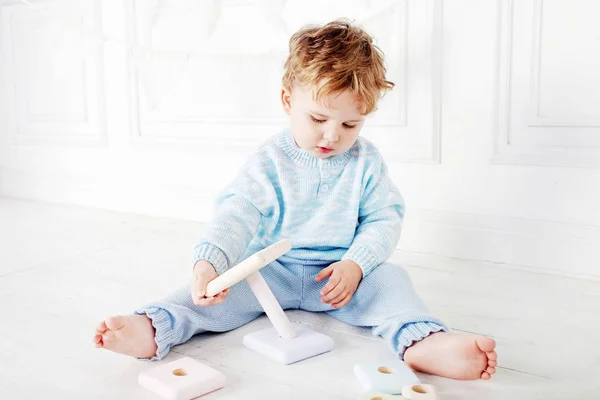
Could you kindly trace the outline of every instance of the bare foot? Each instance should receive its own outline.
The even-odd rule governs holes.
[[[438,332],[431,335],[414,344],[405,351],[404,359],[408,366],[415,370],[444,377],[463,380],[490,379],[495,372],[497,364],[497,355],[495,351],[495,340],[484,336],[461,335],[443,332]]]
[[[155,330],[149,318],[145,315],[128,315],[126,316],[116,316],[110,317],[100,323],[96,329],[94,338],[94,342],[98,348],[104,348],[119,353],[135,357],[144,358],[148,358],[156,356],[157,346],[154,340]]]

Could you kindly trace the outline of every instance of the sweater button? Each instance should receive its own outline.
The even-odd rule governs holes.
[[[323,192],[328,192],[329,188],[328,185],[322,185],[321,190]]]

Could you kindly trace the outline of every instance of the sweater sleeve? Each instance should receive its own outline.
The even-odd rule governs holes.
[[[261,160],[255,160],[246,163],[237,177],[225,189],[217,198],[214,216],[206,228],[201,240],[194,248],[194,264],[199,260],[207,260],[213,265],[218,274],[222,274],[237,263],[244,254],[259,228],[262,218],[268,213],[272,213],[273,201],[272,197],[273,189],[264,164]]]
[[[364,191],[360,203],[358,225],[353,242],[343,258],[356,262],[362,270],[363,277],[367,275],[375,268],[387,260],[391,255],[399,240],[405,207],[404,199],[388,176],[387,167],[379,155],[373,162],[373,167],[368,174]]]

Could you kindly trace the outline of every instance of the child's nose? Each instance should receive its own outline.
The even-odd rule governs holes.
[[[328,129],[324,134],[324,139],[325,139],[331,142],[337,142],[339,139],[339,135],[335,129]]]

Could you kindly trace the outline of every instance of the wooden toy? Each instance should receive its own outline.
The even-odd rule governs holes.
[[[334,343],[331,338],[301,325],[291,323],[262,276],[259,270],[290,250],[292,245],[289,240],[282,240],[256,253],[207,284],[207,296],[213,296],[225,289],[245,279],[273,325],[273,327],[253,333],[244,336],[243,342],[245,346],[283,364],[289,364],[330,351],[333,347]]]
[[[419,384],[420,380],[410,368],[403,362],[399,360],[393,360],[383,363],[359,363],[354,366],[354,373],[361,384],[366,391],[382,392],[392,394],[401,394],[404,387],[408,385]]]
[[[169,400],[189,400],[217,390],[223,387],[226,383],[226,379],[224,374],[204,364],[189,357],[184,357],[177,360],[154,368],[139,374],[138,379],[139,384],[144,387]]]
[[[405,399],[412,400],[439,400],[435,386],[427,384],[419,384],[415,385],[408,385],[404,387],[402,391],[402,395]]]
[[[288,240],[282,240],[254,254],[247,258],[212,281],[207,284],[206,297],[211,297],[241,281],[253,273],[264,267],[284,254],[291,250],[291,242]]]

